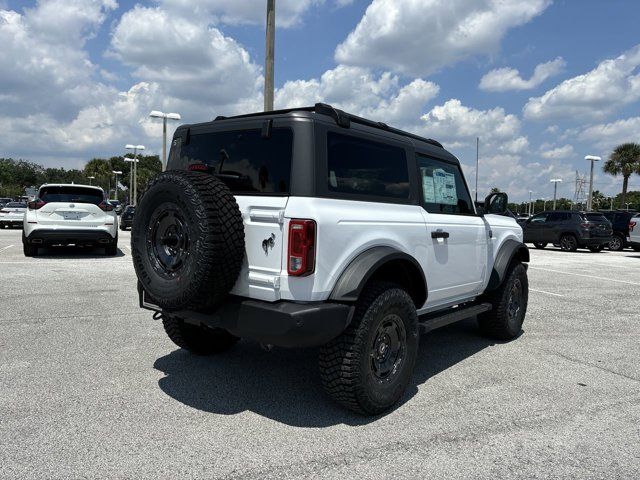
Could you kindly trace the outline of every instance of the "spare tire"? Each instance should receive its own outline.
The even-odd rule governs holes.
[[[135,212],[131,240],[132,257],[137,276],[143,288],[153,302],[169,312],[185,309],[203,311],[211,310],[222,301],[237,281],[244,257],[244,232],[242,216],[234,197],[227,186],[214,176],[204,173],[184,171],[167,171],[155,177],[150,183]]]

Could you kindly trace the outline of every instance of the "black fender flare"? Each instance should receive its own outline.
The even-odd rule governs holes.
[[[508,239],[503,244],[497,254],[494,262],[486,292],[492,291],[498,288],[504,280],[508,269],[514,258],[522,262],[530,262],[530,256],[528,247],[523,243],[512,239]]]
[[[407,274],[412,277],[409,283],[410,293],[417,308],[421,308],[426,300],[428,291],[426,277],[422,268],[415,258],[392,247],[386,246],[381,246],[368,249],[355,257],[342,273],[335,284],[329,299],[332,301],[350,303],[357,301],[364,287],[371,278],[386,265],[400,266],[408,269]]]

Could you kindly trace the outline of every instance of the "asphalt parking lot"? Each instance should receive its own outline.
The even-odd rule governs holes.
[[[263,350],[258,344],[244,341],[220,357],[194,358],[168,341],[160,323],[138,307],[134,272],[130,260],[129,233],[120,232],[120,251],[117,257],[105,257],[101,250],[53,249],[34,259],[23,256],[19,230],[0,230],[0,478],[457,478],[640,478],[640,252],[568,253],[557,250],[531,251],[529,308],[522,335],[511,343],[495,343],[479,336],[472,319],[423,336],[414,380],[399,408],[381,417],[363,418],[338,408],[323,394],[317,372],[315,350]]]

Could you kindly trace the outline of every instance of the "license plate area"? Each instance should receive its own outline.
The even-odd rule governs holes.
[[[63,219],[66,220],[80,220],[81,216],[81,214],[77,212],[63,212]]]

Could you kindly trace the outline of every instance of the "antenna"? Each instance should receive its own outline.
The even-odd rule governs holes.
[[[477,146],[476,151],[476,158],[475,187],[475,202],[479,201],[478,200],[478,179],[479,171],[478,173],[479,165],[479,136],[475,139],[477,140],[476,145]]]

